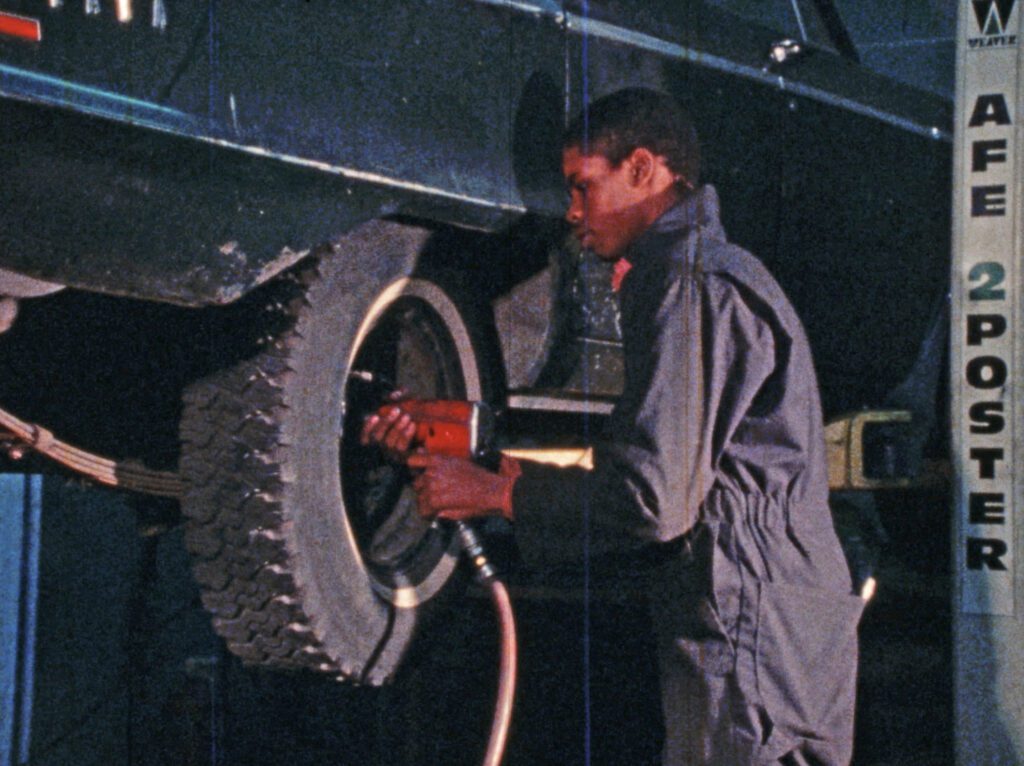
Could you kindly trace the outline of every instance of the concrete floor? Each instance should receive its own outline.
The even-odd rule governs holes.
[[[421,661],[386,689],[356,688],[321,678],[248,668],[224,652],[198,602],[178,529],[159,537],[141,538],[126,497],[49,479],[45,482],[38,643],[31,762],[39,766],[107,764],[175,764],[217,766],[357,764],[371,766],[479,764],[490,720],[497,660],[494,621],[488,602],[479,597],[466,599],[456,618],[430,636]],[[578,601],[519,598],[516,606],[520,632],[522,673],[507,765],[656,764],[659,737],[656,684],[645,612],[639,604],[593,601],[587,619]],[[949,547],[940,505],[896,499],[880,510],[890,540],[876,572],[881,585],[861,624],[862,654],[855,765],[860,766],[937,766],[952,763],[949,587],[944,551]]]

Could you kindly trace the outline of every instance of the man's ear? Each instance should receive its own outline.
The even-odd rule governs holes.
[[[635,187],[639,187],[649,183],[654,174],[657,160],[651,151],[643,147],[636,147],[627,159],[629,170],[629,181]]]

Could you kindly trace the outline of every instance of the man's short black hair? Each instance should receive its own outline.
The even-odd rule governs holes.
[[[690,186],[697,185],[700,168],[700,153],[698,139],[692,121],[676,100],[665,93],[645,88],[630,88],[617,91],[595,100],[570,124],[562,144],[566,148],[576,147],[586,154],[598,154],[606,158],[613,167],[617,166],[639,147],[644,147],[656,155],[664,157],[670,170],[682,178]]]

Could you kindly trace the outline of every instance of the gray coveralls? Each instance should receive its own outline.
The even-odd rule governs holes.
[[[626,374],[624,391],[611,416],[604,442],[596,446],[593,472],[525,463],[512,497],[516,540],[526,564],[540,570],[612,554],[640,562],[654,550],[658,555],[646,578],[658,644],[665,733],[663,764],[845,764],[851,759],[860,598],[852,595],[851,579],[829,513],[826,460],[820,402],[808,344],[801,324],[777,283],[755,257],[725,240],[713,187],[702,187],[666,213],[625,254],[633,266],[621,285],[620,300]]]

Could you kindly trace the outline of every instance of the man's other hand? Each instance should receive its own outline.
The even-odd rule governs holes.
[[[369,416],[364,423],[360,436],[360,441],[364,446],[373,445],[379,446],[393,462],[405,462],[409,455],[411,446],[416,433],[416,425],[410,416],[402,411],[396,404],[382,415],[375,413]]]
[[[512,520],[512,488],[520,473],[518,461],[503,456],[498,474],[487,470],[467,459],[433,455],[422,452],[414,452],[407,461],[410,468],[422,470],[413,483],[419,499],[419,513],[426,518],[439,518],[459,521],[490,516],[500,516]]]

